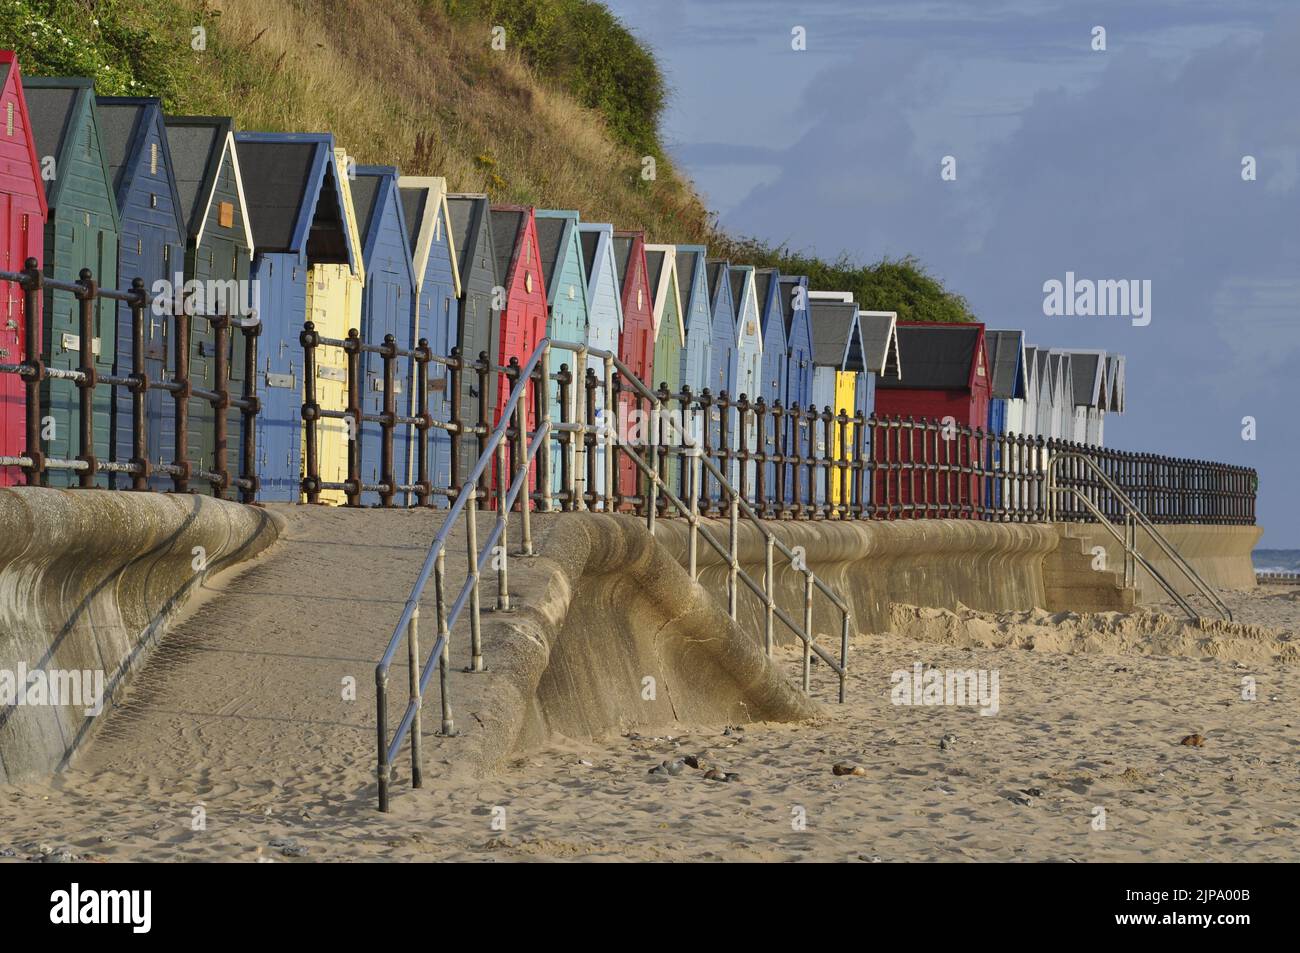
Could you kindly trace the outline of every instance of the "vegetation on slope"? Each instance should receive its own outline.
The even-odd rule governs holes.
[[[0,43],[16,48],[28,75],[93,75],[103,95],[158,95],[169,112],[233,115],[240,129],[331,132],[360,162],[397,165],[407,173],[444,175],[454,190],[488,192],[495,200],[580,209],[586,219],[644,229],[656,241],[704,243],[733,260],[809,275],[814,287],[853,291],[864,308],[898,310],[901,319],[972,320],[966,301],[947,292],[911,258],[864,267],[844,257],[835,262],[719,233],[709,212],[660,146],[658,130],[667,88],[652,54],[595,0],[198,0],[0,0]],[[654,159],[654,176],[644,175],[646,156]]]

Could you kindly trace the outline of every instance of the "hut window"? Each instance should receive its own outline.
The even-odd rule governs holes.
[[[150,173],[153,175],[157,175],[158,169],[158,144],[156,142],[151,143],[150,152]]]
[[[575,300],[575,288],[573,284],[568,285],[568,297],[570,301]]]
[[[89,212],[84,212],[84,223],[86,227],[89,227],[91,223],[90,219],[91,217]]]
[[[441,241],[441,215],[435,215],[435,220],[433,236],[434,241]]]
[[[150,194],[150,207],[155,209],[158,207],[157,194]]]
[[[528,293],[531,293],[533,289],[533,282],[532,277],[530,272],[525,272],[525,288]]]
[[[137,254],[142,254],[142,238],[137,237]]]
[[[6,102],[6,135],[11,136],[14,134],[14,101]]]
[[[639,287],[637,294],[637,307],[640,308],[643,306],[643,291]]]
[[[233,227],[233,203],[229,202],[221,202],[219,205],[219,226],[227,228]]]
[[[164,265],[169,264],[170,260],[170,245],[164,244],[163,249],[163,259]]]

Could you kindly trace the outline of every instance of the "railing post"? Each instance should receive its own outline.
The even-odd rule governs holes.
[[[601,417],[601,425],[604,429],[603,437],[605,448],[605,484],[604,491],[606,512],[616,512],[616,470],[618,462],[615,457],[616,422],[612,425],[608,417],[619,414],[614,387],[615,379],[613,357],[607,354],[604,359],[604,405]]]
[[[589,447],[585,430],[570,433],[569,441],[570,455],[570,484],[568,488],[573,509],[586,510],[586,500],[588,464],[587,460]],[[577,350],[574,359],[574,371],[570,376],[570,385],[572,405],[568,413],[569,419],[580,426],[584,425],[588,416],[588,404],[591,394],[586,385],[589,362],[588,348],[584,345]]]
[[[810,694],[811,660],[812,652],[811,648],[813,636],[813,608],[814,580],[813,574],[810,570],[805,572],[804,597],[804,632],[805,636],[803,648],[802,673],[802,683],[804,694]]]
[[[446,594],[445,547],[441,547],[438,553],[435,564],[435,593],[438,637],[442,639],[443,647],[439,662],[439,670],[441,705],[441,736],[451,737],[456,735],[449,695],[450,635],[447,615]]]
[[[192,467],[188,457],[188,440],[189,402],[192,397],[192,383],[190,375],[191,298],[185,298],[179,310],[174,316],[174,357],[173,396],[175,404],[174,413],[174,461],[173,488],[176,493],[188,493]]]
[[[411,728],[412,788],[422,788],[422,694],[420,684],[421,667],[420,662],[418,621],[419,617],[419,607],[416,603],[407,627],[408,643],[409,692],[416,708]]]
[[[773,651],[775,596],[774,551],[775,545],[775,538],[769,534],[765,540],[765,573],[764,578],[765,600],[764,644],[766,655],[771,658]]]
[[[507,468],[507,437],[497,443],[495,455],[498,474],[496,494],[496,507],[501,526],[501,532],[498,543],[499,551],[493,555],[496,562],[498,587],[496,611],[503,612],[511,611],[508,581],[508,523],[509,513],[506,503],[507,494],[506,489],[509,479]]]
[[[755,431],[755,481],[756,509],[762,518],[771,518],[771,505],[768,497],[769,489],[767,475],[768,465],[772,455],[768,452],[768,409],[765,399],[760,395],[754,403]]]
[[[319,406],[316,400],[316,349],[319,339],[312,321],[306,321],[299,339],[304,349],[304,402],[302,408],[302,416],[304,423],[305,471],[301,480],[301,487],[309,504],[318,504],[320,499],[319,457],[317,425]],[[360,421],[352,417],[351,437],[355,438]],[[352,378],[350,374],[349,391],[352,391]],[[351,470],[351,450],[349,456],[349,470]],[[351,359],[348,367],[351,371]]]
[[[98,296],[98,287],[88,267],[80,270],[78,283],[83,289],[78,295],[80,344],[79,357],[82,379],[78,381],[80,421],[80,453],[77,458],[88,466],[78,474],[80,488],[90,488],[94,486],[98,463],[94,453],[94,394],[98,379],[94,355],[94,317]]]
[[[839,703],[846,703],[847,656],[850,631],[850,613],[846,610],[842,610],[842,617],[840,666],[839,681]]]
[[[710,389],[706,387],[702,389],[699,400],[704,422],[701,452],[712,460],[713,442],[713,414],[717,412],[713,405],[713,399]],[[701,468],[704,482],[696,491],[702,495],[704,513],[708,514],[713,512],[711,501],[710,488],[711,474]]]
[[[416,357],[416,403],[418,422],[414,425],[413,434],[416,441],[416,484],[415,497],[417,506],[425,507],[431,504],[431,484],[429,476],[429,443],[431,431],[435,430],[429,407],[429,367],[432,355],[428,339],[422,338],[418,341]],[[450,482],[454,484],[455,478],[453,470]],[[453,433],[451,440],[457,439]]]
[[[26,414],[25,455],[31,462],[25,469],[26,483],[31,486],[44,485],[48,482],[41,440],[41,387],[46,375],[46,366],[42,359],[41,335],[40,331],[43,321],[43,274],[35,257],[25,259],[24,308],[26,327],[24,338],[24,356],[28,371],[25,382]]]
[[[448,499],[448,506],[455,499],[461,487],[459,482],[461,478],[460,461],[463,450],[462,443],[465,437],[465,425],[463,417],[463,398],[461,382],[464,371],[464,361],[458,348],[452,347],[448,363],[449,424],[450,484],[450,492]]]
[[[649,430],[645,453],[648,468],[645,477],[646,489],[645,498],[647,531],[653,536],[655,532],[655,525],[658,506],[658,483],[656,479],[660,466],[659,452],[660,401],[653,397],[648,401],[649,413]]]
[[[573,511],[577,509],[575,485],[578,481],[575,473],[576,445],[585,437],[585,433],[569,431],[566,425],[573,423],[569,410],[572,405],[573,391],[581,389],[572,386],[573,377],[566,362],[562,362],[556,376],[557,396],[561,428],[557,433],[548,435],[548,442],[553,440],[560,446],[559,467],[561,493],[560,510]],[[541,490],[550,500],[551,490],[547,487]]]
[[[582,508],[600,508],[608,510],[608,502],[603,502],[605,491],[603,470],[598,481],[597,466],[605,451],[596,449],[601,436],[598,432],[597,414],[598,410],[596,396],[599,384],[595,368],[589,366],[584,374],[583,385],[585,392],[585,417],[580,421],[585,423],[582,439],[584,448],[586,482],[580,489],[580,499]],[[605,468],[609,466],[609,460],[605,459]]]
[[[548,344],[543,350],[533,377],[533,413],[537,433],[546,432],[546,439],[539,445],[535,470],[537,477],[536,481],[542,504],[541,509],[546,512],[552,512],[555,508],[552,493],[553,468],[551,450],[552,434],[549,429],[551,418],[551,405],[549,397],[550,381],[550,348]],[[526,485],[521,496],[524,501],[524,550],[527,555],[532,555],[528,516],[531,488]],[[521,431],[520,444],[527,460],[527,430],[525,426]],[[566,431],[565,457],[569,457],[574,434]],[[529,470],[528,483],[532,482],[533,467],[530,461],[526,466]],[[528,393],[526,388],[520,400],[521,405]],[[522,420],[528,421],[526,413]]]
[[[214,427],[213,470],[215,479],[211,480],[215,496],[224,499],[230,483],[228,452],[228,419],[230,403],[229,384],[229,361],[230,317],[224,314],[213,316],[210,322],[215,338],[214,370],[216,398],[212,402],[214,417]]]
[[[132,490],[140,492],[147,491],[150,472],[146,407],[146,395],[149,385],[144,352],[145,341],[144,316],[147,296],[142,278],[136,277],[132,282],[131,291],[133,296],[130,303],[133,348],[130,391],[132,407],[132,457],[130,461],[135,471],[131,474]]]
[[[260,399],[257,394],[257,344],[264,326],[260,320],[250,325],[242,323],[241,331],[245,337],[243,391],[244,406],[241,410],[241,428],[242,450],[241,478],[247,485],[241,484],[240,494],[241,502],[248,504],[256,500],[260,485],[256,460],[256,418],[260,410]]]
[[[381,356],[383,363],[383,409],[381,417],[381,440],[380,481],[387,486],[380,494],[381,507],[391,508],[394,502],[397,480],[394,471],[394,445],[396,422],[396,397],[395,388],[396,352],[397,348],[395,336],[390,333],[385,335],[382,346]]]
[[[348,417],[346,421],[348,441],[347,448],[347,506],[360,507],[362,498],[361,481],[362,436],[364,425],[362,418],[363,406],[361,360],[361,341],[358,328],[350,328],[346,334],[345,355],[347,363],[347,411]],[[313,478],[319,475],[313,466],[311,471]]]
[[[477,530],[478,498],[477,491],[471,488],[468,500],[468,510],[466,523],[467,540],[468,577],[471,584],[470,604],[471,652],[471,664],[466,668],[466,672],[480,672],[484,670],[482,654],[481,632],[480,575],[478,567],[478,535]]]
[[[391,769],[388,759],[386,738],[387,734],[386,726],[387,720],[387,692],[388,680],[387,673],[376,668],[376,686],[377,714],[376,722],[377,744],[377,764],[376,775],[378,787],[378,802],[380,812],[389,812],[389,792],[391,776]]]
[[[739,511],[737,493],[734,487],[727,492],[729,503],[728,507],[729,521],[729,557],[728,596],[728,610],[732,621],[737,621],[738,585],[738,515]]]
[[[489,408],[489,387],[494,384],[493,373],[499,373],[491,363],[488,352],[481,351],[476,366],[478,385],[478,422],[476,427],[478,451],[475,459],[481,458],[486,452],[489,435],[493,428],[493,423]],[[485,501],[490,499],[490,467],[485,467],[480,477],[479,488]],[[504,414],[504,408],[499,409]]]
[[[688,571],[693,581],[697,579],[698,536],[699,530],[699,497],[701,470],[701,450],[697,444],[692,444],[686,463],[689,470],[689,495],[690,527],[688,539]]]
[[[534,481],[535,471],[527,450],[528,434],[528,385],[526,382],[515,407],[514,469],[523,473],[523,485],[517,499],[521,516],[521,530],[522,556],[534,556],[531,528],[531,487],[534,482],[541,483],[540,479]],[[545,363],[545,351],[541,357]],[[544,452],[545,448],[541,447],[538,452]],[[549,485],[544,492],[549,494]],[[513,483],[513,477],[508,483]],[[503,533],[503,547],[505,546]]]

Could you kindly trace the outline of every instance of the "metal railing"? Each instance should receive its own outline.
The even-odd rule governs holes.
[[[803,644],[802,688],[810,692],[812,654],[816,654],[839,678],[839,702],[846,700],[847,654],[852,612],[843,598],[799,562],[794,551],[772,533],[721,470],[690,440],[672,449],[660,444],[660,409],[656,395],[611,352],[544,339],[523,367],[514,360],[502,371],[513,384],[495,427],[485,437],[483,450],[433,540],[382,657],[376,667],[376,724],[379,810],[389,810],[393,765],[409,736],[413,787],[422,787],[422,701],[435,669],[440,673],[441,735],[456,734],[449,693],[451,631],[468,607],[471,662],[466,672],[483,672],[479,581],[491,561],[497,565],[497,609],[510,609],[507,536],[511,512],[519,512],[524,555],[533,555],[530,508],[551,509],[554,494],[549,445],[553,432],[562,439],[560,500],[578,509],[592,501],[615,511],[615,493],[599,500],[580,489],[579,473],[588,473],[585,455],[599,447],[611,452],[605,459],[606,478],[611,483],[618,451],[640,471],[643,490],[621,498],[621,504],[641,500],[648,531],[653,535],[661,504],[673,507],[689,521],[688,571],[698,581],[698,541],[702,537],[728,565],[728,615],[738,621],[738,599],[741,583],[759,598],[764,615],[763,649],[771,657],[777,620]],[[649,439],[640,445],[614,440],[611,431],[578,401],[585,422],[566,421],[554,426],[550,416],[549,383],[554,381],[562,387],[561,403],[570,400],[572,379],[566,364],[553,376],[549,370],[551,348],[562,348],[604,364],[606,380],[624,387],[650,406]],[[711,532],[700,509],[698,489],[702,471],[708,471],[728,496],[729,534],[726,546]],[[803,576],[804,616],[797,621],[777,603],[775,554],[779,552]],[[448,542],[460,517],[465,516],[467,578],[454,599],[448,604],[445,561]],[[405,639],[409,671],[407,704],[391,738],[388,732],[389,672]],[[822,594],[841,615],[839,659],[816,643],[812,617],[816,592]],[[740,566],[738,525],[742,514],[755,526],[765,542],[765,570],[761,584]],[[425,661],[420,660],[419,606],[431,578],[434,582],[437,638]],[[689,462],[689,503],[676,496],[659,471],[662,455],[670,451]],[[483,480],[495,460],[496,522],[481,543],[476,520]],[[530,433],[527,389],[532,385],[535,425]]]
[[[232,323],[228,314],[196,315],[208,321],[214,337],[215,388],[196,387],[190,375],[191,315],[186,307],[169,309],[174,347],[173,373],[166,379],[154,379],[147,373],[145,311],[154,302],[137,276],[128,292],[100,289],[89,269],[81,269],[77,283],[59,281],[43,275],[35,259],[27,259],[24,272],[0,272],[0,282],[18,283],[24,293],[24,360],[20,363],[0,363],[0,374],[17,374],[25,383],[25,447],[20,455],[0,455],[0,466],[22,467],[28,485],[47,485],[50,471],[75,472],[80,488],[95,487],[97,473],[129,475],[131,490],[149,491],[151,474],[167,474],[176,492],[188,492],[195,476],[208,482],[214,495],[223,496],[230,486],[238,487],[241,502],[254,502],[257,492],[255,419],[259,409],[255,380],[256,344],[262,323],[238,323],[245,337],[244,376],[241,396],[230,395],[228,353]],[[78,303],[78,367],[74,370],[48,366],[44,359],[41,330],[44,291],[62,291],[74,295]],[[126,303],[131,311],[132,363],[129,373],[103,374],[97,366],[94,348],[96,307],[100,299]],[[50,401],[41,394],[43,383],[68,381],[77,388],[76,416],[79,454],[74,457],[50,457],[44,451],[43,420]],[[96,456],[95,412],[98,387],[124,389],[131,397],[131,458],[121,460],[115,444],[107,461]],[[146,393],[152,389],[167,391],[173,398],[174,437],[172,463],[151,462],[151,456],[163,450],[150,444]],[[214,419],[211,469],[196,469],[189,457],[190,401],[196,398],[211,405]],[[239,476],[232,479],[228,464],[228,408],[240,410],[242,451]]]
[[[547,441],[551,429],[546,416],[528,440],[525,391],[531,383],[545,396],[548,351],[545,339],[516,375],[508,400],[500,410],[500,420],[486,437],[484,449],[433,540],[385,652],[376,667],[377,734],[379,810],[388,811],[392,766],[407,735],[411,738],[412,787],[422,787],[422,741],[420,719],[423,696],[436,666],[440,673],[442,735],[453,735],[455,730],[449,694],[450,634],[467,605],[470,610],[471,672],[483,672],[479,583],[484,570],[496,558],[499,609],[509,610],[507,533],[511,508],[519,507],[524,554],[532,555],[530,508],[524,489],[529,485],[535,458]],[[407,641],[409,674],[407,705],[391,740],[388,736],[387,725],[389,671],[404,637]],[[447,604],[445,557],[448,541],[460,516],[465,515],[467,579],[451,604]],[[497,466],[496,521],[480,548],[477,523],[481,481],[495,459]],[[437,637],[427,661],[420,665],[419,603],[432,576],[435,586]],[[507,439],[512,441],[510,463],[507,467]]]
[[[1225,620],[1232,621],[1231,610],[1214,589],[1196,572],[1159,531],[1154,524],[1114,481],[1089,457],[1077,452],[1058,452],[1048,463],[1049,519],[1066,523],[1079,512],[1073,507],[1063,508],[1060,504],[1070,501],[1077,502],[1120,543],[1125,553],[1125,586],[1132,586],[1136,581],[1136,563],[1141,565],[1192,620],[1199,620],[1199,615],[1182,594],[1138,549],[1137,530],[1140,526],[1164,555]],[[1093,498],[1099,492],[1106,494],[1123,513],[1124,525],[1123,535]],[[1067,472],[1063,481],[1060,472],[1063,467]]]

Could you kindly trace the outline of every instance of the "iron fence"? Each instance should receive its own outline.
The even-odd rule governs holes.
[[[168,476],[175,492],[189,492],[195,478],[206,482],[215,496],[224,496],[231,486],[238,489],[241,502],[254,502],[259,486],[256,468],[256,418],[259,408],[255,376],[260,321],[237,323],[244,339],[244,372],[240,395],[231,395],[229,380],[231,316],[226,314],[190,314],[186,307],[167,309],[174,349],[172,368],[159,376],[149,376],[146,360],[146,312],[154,302],[138,277],[127,292],[100,288],[89,269],[81,269],[78,282],[63,282],[44,276],[35,259],[27,259],[24,272],[0,272],[0,282],[17,283],[23,292],[23,360],[18,363],[0,363],[0,373],[17,375],[24,381],[24,445],[20,453],[0,455],[0,466],[21,467],[28,485],[48,485],[51,472],[75,473],[79,488],[95,487],[98,474],[125,474],[133,491],[150,490],[152,474]],[[79,307],[78,368],[53,368],[43,359],[43,295],[46,290],[74,294]],[[133,347],[131,366],[106,375],[97,368],[93,346],[96,305],[102,299],[125,303],[129,307]],[[104,387],[124,391],[131,397],[131,456],[124,460],[115,442],[106,461],[95,454],[95,405],[97,391]],[[77,446],[80,452],[74,457],[56,457],[45,454],[44,423],[51,399],[41,385],[63,380],[76,386]],[[193,316],[206,322],[213,344],[215,382],[212,388],[196,386],[189,371]],[[152,389],[166,391],[173,399],[172,461],[165,463],[160,455],[168,449],[151,440],[146,395]],[[213,416],[210,468],[196,468],[189,456],[191,400],[210,405]],[[233,478],[229,466],[228,414],[232,407],[240,412],[239,471]]]

